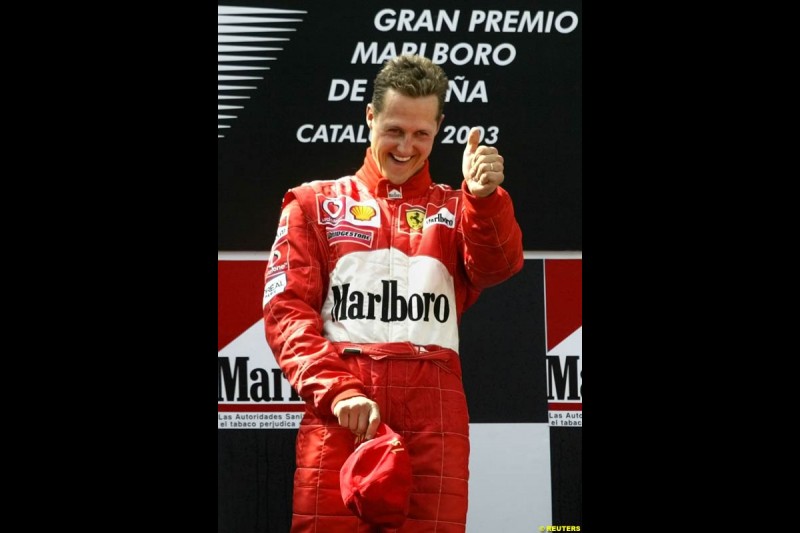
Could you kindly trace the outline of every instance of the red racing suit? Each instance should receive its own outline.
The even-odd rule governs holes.
[[[476,299],[482,289],[504,281],[523,267],[521,233],[509,194],[500,187],[485,199],[472,196],[463,182],[460,190],[431,182],[429,162],[403,185],[393,185],[380,174],[368,147],[364,163],[354,176],[305,184],[286,192],[266,274],[263,307],[267,341],[285,375],[307,404],[297,437],[292,533],[378,532],[382,531],[460,533],[465,530],[468,491],[469,417],[461,379],[458,328],[461,315]],[[339,469],[354,448],[354,434],[339,425],[331,410],[337,399],[359,394],[378,402],[381,419],[403,436],[412,462],[413,482],[410,511],[406,522],[397,530],[383,530],[360,521],[343,504],[339,487]]]

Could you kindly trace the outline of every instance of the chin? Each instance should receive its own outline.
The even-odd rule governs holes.
[[[411,176],[400,177],[394,176],[387,176],[387,179],[393,184],[398,186],[403,184],[408,181],[408,180]]]

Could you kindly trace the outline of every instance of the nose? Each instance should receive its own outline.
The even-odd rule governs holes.
[[[408,134],[404,134],[398,141],[397,148],[399,154],[404,156],[409,154],[404,153],[411,148],[411,139]]]

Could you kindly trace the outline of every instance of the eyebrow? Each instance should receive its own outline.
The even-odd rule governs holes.
[[[404,128],[400,125],[396,123],[388,123],[384,125],[384,129],[387,130],[396,129],[405,131],[405,128]],[[413,131],[413,133],[422,132],[427,133],[431,133],[433,130],[426,128],[421,128],[423,129],[418,129]]]

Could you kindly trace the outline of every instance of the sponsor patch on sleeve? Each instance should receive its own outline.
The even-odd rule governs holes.
[[[288,234],[288,221],[289,217],[288,212],[281,218],[278,226],[275,239],[273,243],[273,249],[284,240]]]
[[[278,272],[286,270],[289,266],[288,259],[288,243],[286,241],[274,245],[271,251],[268,264],[268,276]]]
[[[286,273],[281,273],[269,279],[268,279],[265,285],[262,306],[263,307],[276,295],[285,291],[286,285]]]

